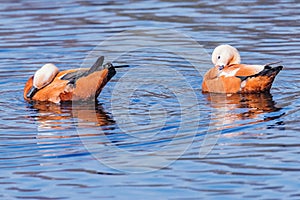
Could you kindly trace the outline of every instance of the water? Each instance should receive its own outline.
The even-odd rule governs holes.
[[[53,1],[2,1],[0,11],[0,54],[1,64],[0,69],[1,83],[0,118],[1,136],[0,151],[0,199],[130,199],[134,198],[153,199],[299,199],[299,155],[300,139],[299,135],[300,29],[300,5],[295,1],[283,1],[275,3],[264,1],[217,1],[186,2],[176,1],[149,1],[145,2],[131,1]],[[23,100],[22,91],[26,80],[44,63],[53,62],[61,69],[77,68],[90,65],[99,54],[116,64],[130,64],[130,69],[118,69],[117,74],[104,89],[95,103],[90,102],[58,105],[50,104],[29,104]],[[201,93],[201,76],[211,65],[209,56],[216,45],[227,43],[239,48],[243,63],[260,64],[281,61],[284,68],[274,82],[271,94],[259,95],[209,95]]]

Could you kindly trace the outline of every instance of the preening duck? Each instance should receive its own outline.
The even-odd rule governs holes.
[[[223,93],[256,93],[267,92],[269,91],[276,76],[282,69],[284,67],[280,66],[272,67],[271,64],[263,65],[256,65],[240,64],[241,60],[239,53],[237,49],[229,45],[220,45],[213,50],[212,56],[212,60],[214,67],[209,70],[204,76],[202,84],[202,92]]]
[[[33,76],[29,78],[25,85],[23,95],[25,100],[30,101],[46,101],[56,103],[67,101],[78,101],[93,100],[97,98],[103,88],[110,79],[116,74],[115,68],[111,63],[107,63],[103,65],[104,57],[100,56],[91,68],[86,68],[72,69],[59,72],[59,69],[55,65],[50,63],[45,65],[35,72]],[[126,67],[124,66],[117,66],[120,67]]]

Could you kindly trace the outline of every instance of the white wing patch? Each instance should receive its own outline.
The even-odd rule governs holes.
[[[237,69],[229,71],[230,72],[222,71],[218,76],[218,77],[222,76],[229,77],[235,76],[236,72],[240,69],[238,67]]]
[[[251,68],[255,69],[256,74],[257,73],[261,72],[264,68],[264,65],[251,65],[250,64]]]

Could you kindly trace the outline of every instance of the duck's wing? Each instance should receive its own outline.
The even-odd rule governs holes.
[[[241,81],[243,81],[249,78],[257,77],[262,76],[273,76],[275,73],[275,75],[280,72],[283,68],[283,66],[279,66],[273,67],[270,65],[266,65],[262,66],[258,65],[249,65],[239,70],[235,75],[236,77],[241,79]]]
[[[264,69],[264,65],[255,65],[237,64],[233,64],[231,65],[225,66],[223,70],[220,71],[219,76],[231,77],[238,76],[249,76],[254,75],[260,72]]]
[[[81,69],[74,71],[68,73],[64,75],[59,79],[64,80],[68,80],[69,82],[69,84],[75,84],[77,80],[81,78],[89,75],[96,71],[98,71],[102,70],[102,65],[104,60],[104,56],[102,56],[97,59],[97,60],[89,70],[85,69]]]

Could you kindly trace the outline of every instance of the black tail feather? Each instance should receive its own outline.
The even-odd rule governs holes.
[[[265,70],[263,70],[257,74],[253,76],[267,76],[271,75],[275,73],[277,73],[283,69],[283,66],[281,66],[271,67],[270,65],[266,65],[264,69]]]

